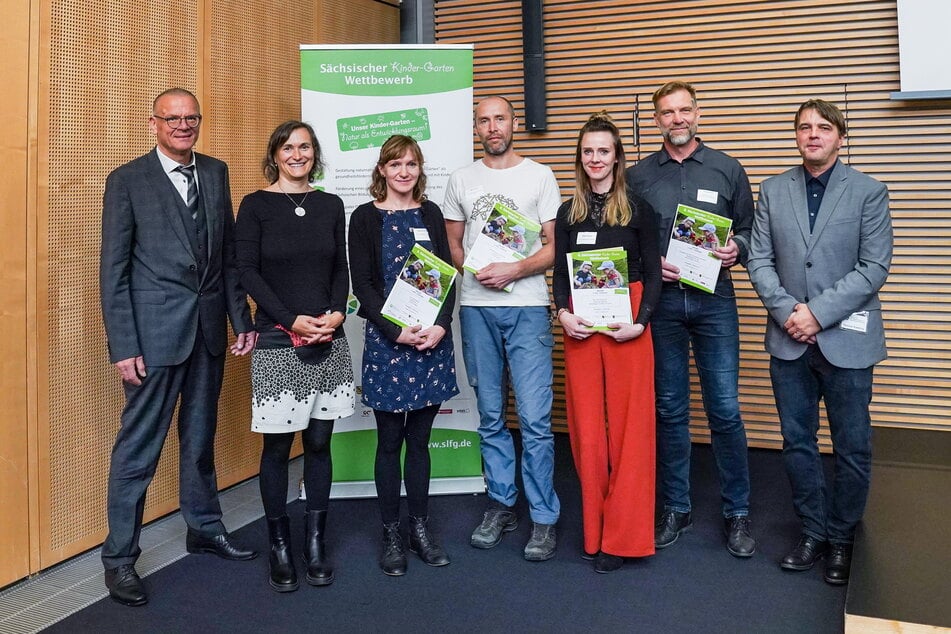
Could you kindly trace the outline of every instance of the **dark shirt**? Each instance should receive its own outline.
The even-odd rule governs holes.
[[[568,308],[573,274],[568,269],[566,253],[621,247],[626,250],[629,281],[642,281],[644,287],[642,297],[635,323],[647,325],[659,298],[661,287],[660,257],[656,240],[655,212],[644,200],[629,194],[629,200],[633,208],[633,217],[627,226],[614,226],[596,223],[590,216],[577,224],[568,224],[567,217],[571,206],[572,198],[561,205],[557,213],[555,227],[555,257],[552,286],[556,309]],[[595,242],[590,244],[578,244],[578,237],[581,232],[596,233]]]
[[[383,317],[381,311],[387,296],[385,289],[386,282],[383,277],[382,228],[383,224],[379,210],[372,201],[357,207],[351,215],[349,226],[349,246],[353,291],[359,302],[358,315],[370,321],[391,340],[395,341],[401,333],[401,327]],[[421,206],[423,223],[428,231],[434,254],[448,263],[452,261],[443,215],[439,207],[430,201],[424,201]],[[455,300],[455,284],[452,285],[435,323],[443,327],[449,336]]]
[[[240,206],[235,227],[237,264],[241,285],[257,304],[254,327],[268,340],[286,339],[285,345],[290,345],[290,337],[275,328],[278,324],[289,331],[298,315],[316,316],[324,313],[338,311],[345,315],[349,288],[345,235],[346,222],[343,203],[338,196],[319,191],[310,192],[303,204],[305,215],[300,217],[295,214],[294,206],[284,193],[260,190],[245,196]],[[342,329],[338,328],[334,336],[342,335]]]
[[[812,232],[819,209],[821,205],[822,199],[835,164],[834,165],[814,178],[803,166],[803,172],[805,177],[810,230]]]
[[[681,163],[672,159],[664,147],[627,169],[627,184],[633,193],[643,198],[655,211],[660,255],[666,255],[678,204],[683,204],[733,219],[733,238],[739,249],[738,261],[745,266],[748,258],[754,211],[754,205],[749,179],[739,162],[724,153],[707,146],[697,136],[699,147]],[[710,202],[711,194],[703,195],[709,200],[698,200],[700,190],[716,193],[716,202]]]

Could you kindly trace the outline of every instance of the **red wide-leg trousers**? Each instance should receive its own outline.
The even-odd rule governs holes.
[[[620,344],[604,334],[595,334],[582,341],[565,338],[566,396],[571,448],[581,485],[584,541],[584,550],[591,555],[599,551],[628,558],[654,554],[655,460],[654,368],[651,336],[649,327],[636,339]],[[637,315],[643,285],[639,283],[630,284],[632,315]]]

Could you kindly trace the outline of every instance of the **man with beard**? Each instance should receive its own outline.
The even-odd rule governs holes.
[[[550,421],[553,375],[551,354],[553,345],[545,271],[553,265],[554,245],[552,241],[556,213],[562,199],[552,170],[514,152],[512,143],[518,120],[511,102],[495,95],[481,101],[475,109],[474,128],[485,150],[482,159],[451,174],[443,207],[454,265],[463,273],[460,314],[464,357],[470,383],[475,390],[480,417],[479,433],[490,502],[470,541],[473,547],[487,549],[498,544],[503,534],[517,528],[515,471],[516,455],[512,438],[505,424],[505,363],[516,397],[522,441],[522,478],[533,527],[523,555],[529,561],[543,561],[553,557],[556,545],[555,527],[561,506],[553,487],[554,444]],[[461,269],[467,252],[472,247],[495,203],[500,202],[541,224],[545,244],[540,240],[531,246],[525,259],[513,263],[495,262],[484,267],[475,274]],[[502,289],[515,282],[510,293]]]
[[[668,82],[653,94],[654,119],[664,139],[662,148],[627,170],[628,186],[650,204],[658,215],[659,240],[664,283],[661,298],[652,317],[655,369],[658,463],[664,508],[656,524],[655,545],[659,550],[671,545],[691,526],[691,504],[689,490],[691,440],[689,428],[690,385],[689,360],[691,346],[699,376],[721,491],[727,550],[736,557],[750,557],[756,548],[749,526],[749,480],[746,431],[740,416],[738,397],[739,339],[736,301],[729,269],[737,262],[745,264],[748,257],[753,214],[753,202],[749,180],[741,165],[734,159],[705,145],[696,135],[700,112],[694,88],[686,82]],[[664,261],[678,204],[687,205],[733,219],[733,237],[713,251],[723,265],[713,294],[679,283],[679,268]]]

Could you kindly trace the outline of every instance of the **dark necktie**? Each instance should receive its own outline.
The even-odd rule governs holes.
[[[196,180],[194,174],[194,166],[177,166],[176,170],[185,176],[187,183],[187,197],[186,204],[191,212],[192,219],[197,220],[197,210],[198,192]]]

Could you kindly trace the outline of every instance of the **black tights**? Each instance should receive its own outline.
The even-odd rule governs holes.
[[[330,442],[334,424],[333,420],[310,419],[308,427],[301,432],[304,455],[304,481],[306,492],[306,510],[327,510],[332,479],[332,461],[330,449]],[[259,484],[266,517],[277,518],[286,514],[287,489],[288,485],[288,461],[295,432],[263,434],[264,438],[260,466]]]
[[[405,484],[409,514],[416,517],[427,517],[430,474],[429,440],[434,419],[439,409],[439,404],[406,413],[397,413],[374,410],[378,434],[375,468],[375,481],[382,519],[385,524],[399,521],[400,489],[400,454],[405,441],[406,452],[403,478]]]

